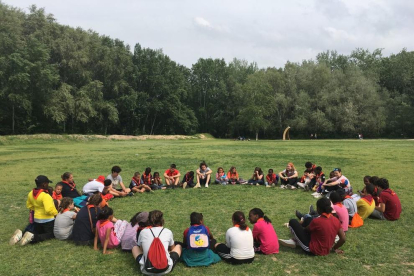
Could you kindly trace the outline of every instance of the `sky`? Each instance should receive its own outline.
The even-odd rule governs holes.
[[[315,58],[317,54],[329,50],[336,50],[338,53],[348,55],[358,47],[372,51],[381,47],[385,56],[396,54],[405,48],[409,51],[414,51],[414,0],[258,0],[254,1],[236,0],[147,0],[82,0],[0,0],[5,4],[20,8],[27,12],[30,5],[34,4],[39,8],[45,8],[46,13],[51,13],[60,24],[94,30],[100,34],[120,39],[133,48],[137,42],[147,48],[160,49],[173,60],[190,68],[200,58],[223,58],[229,63],[235,58],[257,63],[260,68],[271,67],[283,67],[287,61],[294,62]]]

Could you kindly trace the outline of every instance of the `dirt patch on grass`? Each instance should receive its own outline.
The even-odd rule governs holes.
[[[74,140],[78,141],[101,140],[175,140],[198,139],[211,139],[213,136],[206,134],[198,134],[190,136],[182,135],[142,135],[138,136],[128,135],[111,135],[107,136],[101,135],[91,135],[71,134],[67,135],[49,134],[36,134],[32,135],[22,135],[4,136],[0,136],[0,142],[9,142],[19,140]]]

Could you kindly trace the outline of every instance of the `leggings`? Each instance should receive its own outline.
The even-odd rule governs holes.
[[[281,183],[282,185],[286,185],[288,184],[292,186],[298,187],[297,184],[298,181],[297,178],[290,178],[287,180],[285,180],[281,178]]]
[[[311,238],[311,236],[309,232],[305,230],[298,220],[292,218],[289,222],[289,227],[293,236],[296,241],[304,251],[310,253],[309,245]]]

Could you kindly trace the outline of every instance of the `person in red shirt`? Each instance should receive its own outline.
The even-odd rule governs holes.
[[[379,206],[376,206],[373,212],[370,217],[379,219],[384,220],[384,219],[392,221],[399,219],[402,209],[401,208],[401,203],[399,198],[395,192],[389,188],[389,184],[388,180],[384,178],[381,178],[375,182],[378,190],[379,196]]]
[[[339,254],[343,253],[343,250],[339,249],[346,241],[345,234],[338,219],[332,215],[332,209],[330,200],[324,197],[317,200],[317,212],[321,215],[313,220],[306,228],[302,227],[298,220],[292,219],[289,223],[289,227],[293,236],[293,239],[287,240],[283,240],[279,239],[279,243],[284,246],[295,248],[297,244],[306,252],[319,256],[328,255],[331,250],[332,250]],[[339,237],[339,241],[335,244],[335,238],[337,234]]]
[[[176,166],[175,164],[171,164],[169,169],[166,170],[164,174],[165,179],[167,186],[167,187],[174,188],[178,186],[181,174],[180,173],[176,168]]]
[[[268,172],[268,174],[266,176],[266,181],[265,183],[266,187],[276,186],[278,182],[279,178],[278,177],[274,172],[273,169],[269,169]]]

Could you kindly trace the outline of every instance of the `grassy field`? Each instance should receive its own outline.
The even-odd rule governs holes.
[[[311,161],[323,167],[325,174],[335,167],[341,167],[343,172],[350,180],[355,191],[363,187],[363,175],[375,175],[388,178],[391,186],[401,198],[403,212],[400,220],[394,222],[367,220],[362,228],[348,230],[347,241],[343,247],[345,254],[314,257],[303,254],[300,249],[280,248],[280,253],[272,256],[258,255],[251,265],[232,266],[222,262],[209,267],[197,268],[187,268],[180,262],[172,273],[178,275],[384,275],[401,275],[414,274],[414,243],[413,239],[414,219],[413,186],[409,177],[414,174],[414,141],[402,140],[372,140],[252,141],[246,142],[209,139],[125,141],[94,140],[80,141],[53,138],[47,139],[27,139],[4,138],[0,140],[1,210],[0,245],[0,272],[4,275],[135,275],[140,272],[131,255],[117,250],[114,254],[106,255],[95,251],[90,247],[78,247],[69,242],[54,240],[24,247],[8,245],[9,238],[16,228],[22,229],[27,225],[28,211],[25,206],[27,194],[34,186],[34,178],[43,173],[56,183],[64,171],[73,172],[76,183],[80,189],[90,178],[109,174],[112,165],[120,165],[123,170],[121,174],[126,183],[135,171],[142,171],[149,165],[153,171],[163,172],[172,163],[176,163],[179,171],[195,170],[200,162],[204,159],[214,171],[219,165],[227,169],[234,164],[243,178],[249,178],[255,166],[260,166],[265,172],[269,167],[278,172],[284,168],[287,162],[293,162],[301,173],[304,169],[304,162]],[[182,240],[182,232],[189,224],[189,214],[194,211],[202,212],[206,223],[218,241],[224,241],[226,230],[231,226],[231,214],[238,209],[247,212],[254,207],[261,208],[271,220],[279,238],[289,238],[289,231],[282,224],[293,218],[295,209],[305,212],[317,200],[301,190],[292,191],[275,188],[245,186],[225,186],[211,185],[209,189],[177,190],[159,191],[111,201],[116,217],[128,220],[138,211],[159,209],[164,212],[166,227],[173,231],[175,240]]]

